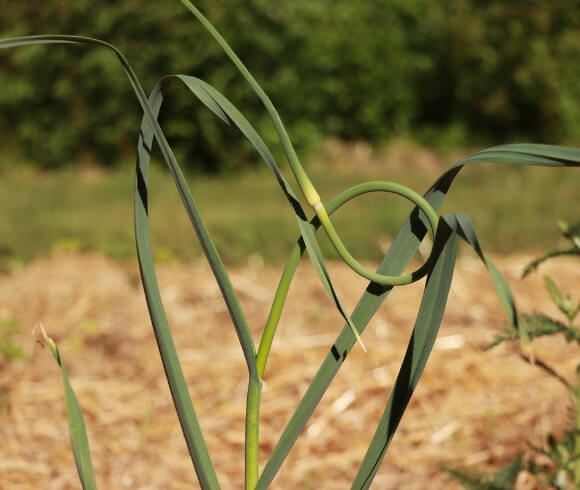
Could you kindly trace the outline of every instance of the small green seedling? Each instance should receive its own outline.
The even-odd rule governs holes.
[[[545,448],[528,444],[533,453],[546,457],[552,463],[549,465],[536,463],[533,458],[524,459],[521,455],[506,467],[495,474],[488,474],[472,468],[440,466],[468,489],[485,489],[510,490],[514,488],[517,475],[524,470],[534,475],[544,487],[562,490],[580,487],[580,362],[576,368],[576,383],[571,383],[552,366],[537,357],[522,353],[521,357],[527,362],[532,361],[534,365],[562,384],[568,392],[572,406],[571,415],[567,429],[562,437],[558,439],[553,434],[548,435]],[[575,321],[580,311],[580,298],[575,298],[562,292],[552,277],[544,275],[544,285],[551,299],[566,319],[566,323],[540,312],[520,315],[520,327],[525,328],[530,339],[550,335],[563,335],[567,342],[575,342],[580,348],[580,327]],[[563,237],[571,242],[569,247],[553,249],[528,264],[523,271],[523,278],[536,269],[544,262],[555,257],[567,255],[580,256],[580,223],[573,226],[561,222],[559,224]],[[519,341],[519,334],[513,326],[509,325],[492,341],[488,348],[507,342]],[[508,467],[510,478],[505,479],[500,476],[505,474]]]

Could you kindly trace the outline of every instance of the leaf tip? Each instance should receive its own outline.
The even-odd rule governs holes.
[[[51,337],[49,337],[41,321],[40,323],[36,324],[32,332],[35,337],[37,342],[44,347],[44,344],[48,345],[49,348],[58,360],[58,350],[54,341]]]
[[[354,325],[351,325],[351,329],[354,335],[356,340],[358,343],[366,354],[367,350],[366,346],[361,337],[358,331]]]

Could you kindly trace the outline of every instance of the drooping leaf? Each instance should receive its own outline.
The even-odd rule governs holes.
[[[190,454],[199,480],[204,488],[219,488],[217,477],[205,444],[181,368],[163,308],[155,275],[147,226],[148,201],[147,188],[148,163],[151,150],[151,143],[154,137],[173,177],[178,183],[178,190],[191,217],[195,218],[196,207],[191,198],[185,180],[163,132],[157,120],[157,116],[132,68],[123,55],[115,46],[101,40],[82,36],[56,35],[46,35],[5,39],[0,42],[0,49],[39,44],[77,44],[108,49],[114,53],[126,74],[144,114],[144,122],[138,150],[139,162],[147,161],[138,167],[135,194],[135,214],[137,247],[143,283],[155,333],[173,399]],[[250,369],[255,368],[253,344],[246,342],[246,355]],[[149,138],[149,144],[140,144]]]
[[[229,100],[214,88],[198,78],[183,75],[167,76],[157,84],[158,90],[163,91],[172,80],[181,80],[201,102],[219,117],[227,123],[235,126],[252,145],[268,166],[274,175],[289,204],[290,208],[296,219],[304,245],[307,251],[322,284],[341,315],[349,325],[354,336],[365,350],[364,344],[343,305],[333,285],[328,271],[317,239],[302,207],[294,191],[281,172],[272,154],[257,132],[247,120]]]
[[[369,488],[377,472],[420,378],[422,374],[436,338],[445,308],[453,274],[457,250],[457,230],[453,228],[458,222],[452,217],[443,217],[440,221],[434,242],[432,254],[432,268],[428,275],[423,295],[409,344],[382,417],[352,485],[353,489],[364,489]]]

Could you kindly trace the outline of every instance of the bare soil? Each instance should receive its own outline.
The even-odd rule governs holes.
[[[41,321],[59,346],[86,419],[100,489],[178,489],[199,487],[178,425],[151,328],[135,264],[119,264],[98,255],[57,255],[16,269],[0,278],[0,320],[16,319],[23,328],[12,340],[25,348],[27,359],[9,362],[0,357],[0,487],[4,489],[80,489],[68,439],[63,389],[57,364],[30,332]],[[485,353],[483,348],[506,321],[485,269],[472,255],[466,255],[459,260],[445,318],[432,357],[372,487],[379,489],[429,489],[458,488],[436,465],[440,462],[497,468],[526,449],[526,439],[540,446],[551,431],[557,435],[564,429],[570,404],[563,387],[534,366],[521,361],[514,347],[503,345]],[[417,284],[396,289],[363,333],[368,353],[355,346],[272,486],[277,489],[348,488],[382,413],[411,332],[423,285]],[[243,488],[243,457],[246,374],[241,351],[218,289],[207,267],[202,262],[188,265],[161,265],[158,270],[162,293],[191,392],[223,489]],[[306,261],[298,271],[274,346],[266,374],[261,417],[262,464],[343,324]],[[511,283],[521,311],[541,310],[557,315],[542,285],[541,274],[552,273],[563,289],[577,295],[580,278],[576,262],[568,259],[554,259],[524,281],[518,277],[531,254],[493,258]],[[232,271],[232,278],[257,341],[277,282],[279,268],[257,263]],[[559,337],[535,342],[535,353],[573,380],[579,351]],[[338,262],[329,267],[344,303],[353,308],[366,283]],[[531,482],[520,488],[535,488]]]

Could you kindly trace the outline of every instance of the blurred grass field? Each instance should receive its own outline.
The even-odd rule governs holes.
[[[12,165],[0,174],[0,260],[5,268],[8,263],[23,262],[57,251],[100,251],[111,257],[122,259],[135,256],[132,210],[133,168],[128,165],[112,171],[89,167],[45,172]],[[464,168],[448,194],[443,211],[464,211],[470,214],[485,249],[497,253],[537,249],[553,246],[557,220],[577,221],[579,213],[580,177],[575,169],[520,168],[510,169],[491,165]],[[226,263],[240,265],[255,259],[273,263],[284,262],[298,234],[295,221],[272,175],[265,170],[238,175],[213,177],[189,175],[189,181],[206,222]],[[410,204],[391,195],[372,194],[356,199],[334,214],[337,228],[354,255],[361,260],[379,260],[411,208]],[[360,161],[350,162],[351,155],[346,154],[342,162],[320,163],[320,159],[311,164],[309,172],[325,201],[351,185],[375,179],[396,181],[422,192],[452,160],[444,161],[440,158],[427,169],[413,163],[413,155],[401,161],[379,160],[367,165]],[[154,250],[158,260],[190,260],[202,254],[168,173],[157,166],[152,171],[150,212]],[[323,240],[323,248],[328,257],[335,257],[330,245]]]

